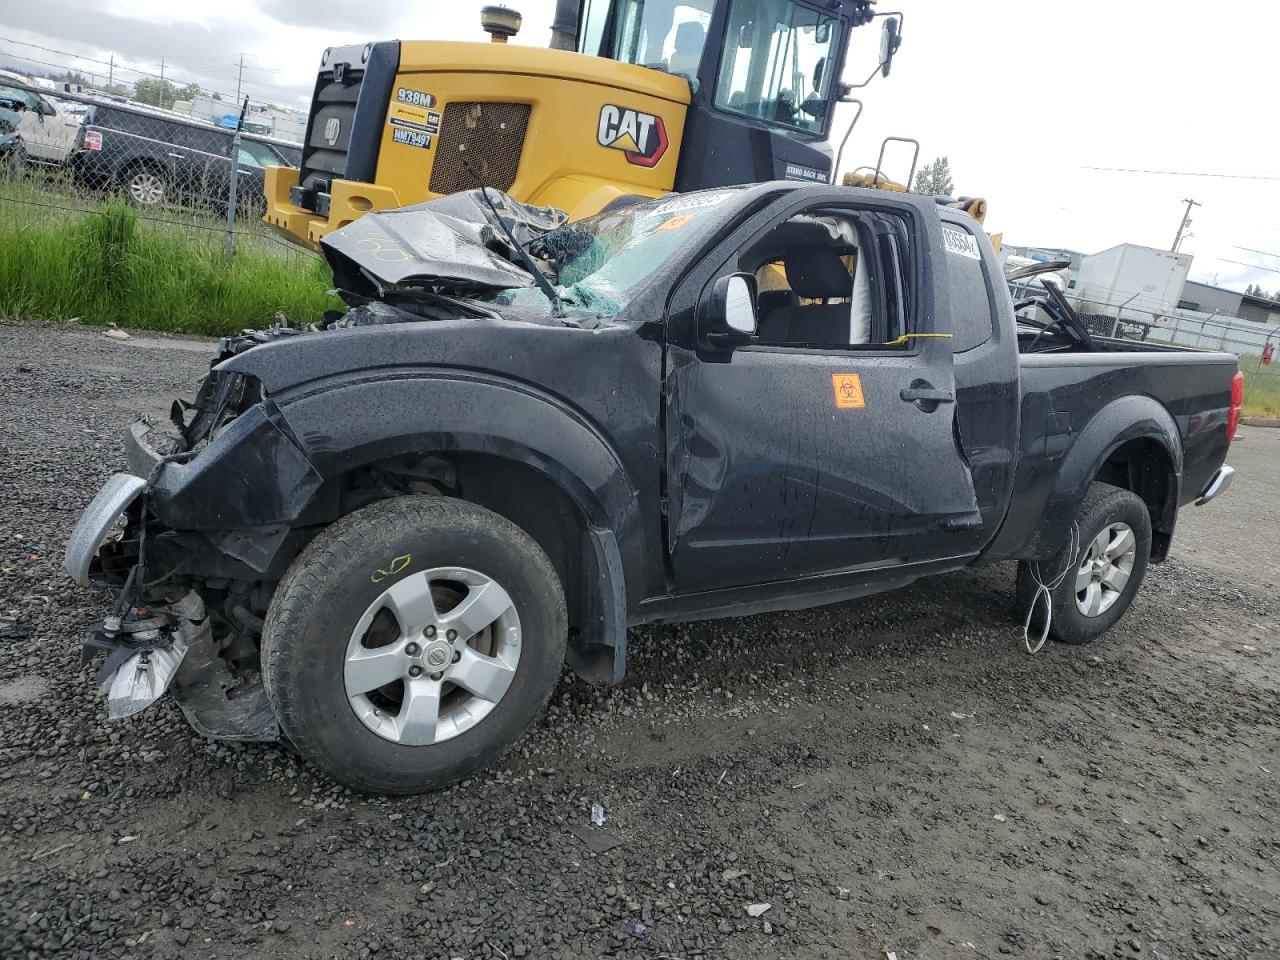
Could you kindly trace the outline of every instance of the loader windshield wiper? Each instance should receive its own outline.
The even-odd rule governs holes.
[[[551,303],[552,315],[559,320],[565,317],[563,302],[548,279],[525,248],[516,238],[504,220],[498,213],[487,193],[487,189],[480,175],[465,158],[462,162],[467,172],[477,181],[480,193],[495,220],[502,229],[512,247],[520,254],[525,268],[532,276],[541,291]]]

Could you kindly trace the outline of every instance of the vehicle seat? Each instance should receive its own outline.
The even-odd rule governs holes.
[[[816,245],[802,245],[791,248],[784,257],[786,276],[792,291],[799,297],[820,302],[779,307],[771,312],[766,319],[768,329],[761,332],[761,338],[773,343],[817,343],[832,344],[849,343],[851,304],[847,301],[852,295],[853,279],[838,250],[830,246]],[[842,298],[847,302],[829,303],[825,301]]]
[[[696,78],[702,51],[706,36],[706,29],[696,21],[687,21],[677,26],[674,42],[674,46],[668,69],[670,73],[682,75],[691,80]]]
[[[766,343],[786,342],[789,324],[786,315],[780,312],[787,308],[799,305],[799,298],[790,290],[766,290],[758,294],[758,315],[757,336]]]

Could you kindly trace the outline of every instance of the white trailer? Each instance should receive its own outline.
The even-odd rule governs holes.
[[[1077,302],[1081,312],[1149,323],[1168,315],[1177,308],[1193,261],[1191,254],[1177,253],[1131,244],[1123,244],[1083,258],[1070,293]]]

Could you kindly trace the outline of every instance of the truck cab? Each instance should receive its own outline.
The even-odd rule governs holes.
[[[274,168],[267,173],[265,221],[310,245],[369,211],[392,209],[483,185],[503,191],[525,203],[556,206],[577,220],[617,203],[716,186],[781,179],[829,182],[832,150],[826,145],[852,31],[875,17],[869,0],[693,0],[688,1],[588,0],[557,11],[570,25],[557,32],[563,49],[542,49],[506,43],[520,23],[514,12],[486,7],[484,25],[496,42],[389,41],[327,49],[320,62],[300,169]],[[896,48],[898,20],[888,20],[891,39],[881,47],[885,64]]]

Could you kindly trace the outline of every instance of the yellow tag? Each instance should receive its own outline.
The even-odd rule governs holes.
[[[832,380],[836,409],[861,409],[865,407],[865,401],[860,376],[856,374],[832,374]]]
[[[674,216],[662,223],[657,229],[657,231],[673,231],[681,229],[694,219],[694,214],[690,213],[685,213]]]

